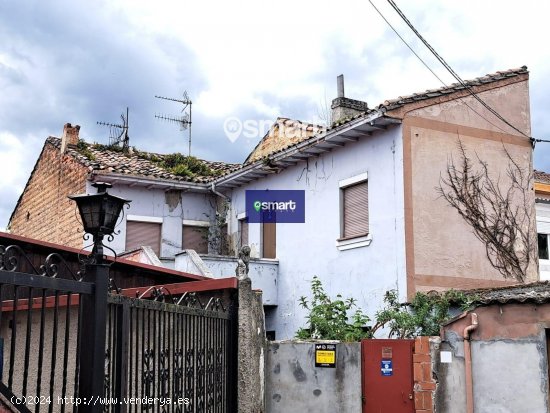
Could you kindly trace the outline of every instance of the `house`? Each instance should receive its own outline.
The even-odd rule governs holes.
[[[548,412],[550,357],[550,286],[547,281],[515,286],[470,291],[476,296],[476,306],[444,324],[441,330],[442,341],[437,351],[442,354],[435,359],[433,377],[437,377],[438,383],[435,398],[437,410],[452,413],[466,411],[466,386],[471,383],[473,396],[472,401],[476,412]],[[470,348],[471,352],[465,352],[465,346]],[[468,362],[470,366],[470,373],[466,367]],[[467,326],[473,326],[467,331]]]
[[[532,171],[532,155],[527,67],[477,77],[466,84],[515,128],[503,123],[478,102],[463,85],[453,85],[387,101],[371,108],[366,103],[345,97],[342,78],[337,98],[332,102],[333,125],[327,129],[280,117],[243,164],[231,164],[200,161],[193,171],[174,169],[173,156],[138,152],[125,153],[78,140],[78,128],[66,125],[62,139],[49,138],[9,222],[10,231],[40,238],[49,237],[81,246],[72,207],[65,200],[66,194],[90,191],[92,181],[104,181],[113,184],[111,193],[133,200],[111,245],[118,253],[148,244],[167,266],[201,275],[234,273],[235,253],[241,245],[250,245],[252,258],[250,274],[255,288],[263,289],[267,330],[278,339],[289,338],[305,323],[305,311],[298,304],[299,296],[308,295],[312,276],[319,276],[329,294],[357,298],[357,304],[372,316],[380,306],[385,291],[396,288],[402,301],[412,297],[417,291],[506,286],[515,282],[504,278],[489,262],[484,244],[476,238],[469,226],[436,190],[451,158],[458,159],[457,144],[461,141],[469,154],[478,154],[495,176],[509,166],[508,154],[523,169]],[[303,190],[305,223],[250,223],[245,199],[247,190]],[[528,268],[526,281],[538,280],[537,263],[535,259]],[[42,195],[45,179],[57,191],[52,195]],[[41,223],[56,220],[56,229],[46,233]],[[529,208],[534,226],[534,194],[528,193]]]

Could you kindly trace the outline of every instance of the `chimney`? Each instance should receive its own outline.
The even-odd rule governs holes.
[[[61,150],[60,148],[61,154],[65,152],[68,145],[77,145],[79,138],[79,133],[80,127],[78,124],[73,127],[70,123],[64,124],[63,132],[61,140]]]
[[[353,117],[358,114],[366,112],[368,109],[367,103],[362,101],[346,98],[344,94],[344,76],[340,74],[337,78],[337,98],[333,100],[331,105],[332,113],[332,123],[334,124]]]

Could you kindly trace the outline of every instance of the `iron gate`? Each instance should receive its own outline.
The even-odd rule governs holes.
[[[127,412],[149,411],[174,412],[204,412],[221,413],[235,410],[232,404],[235,400],[232,384],[236,382],[234,350],[232,339],[232,309],[225,306],[220,298],[211,298],[204,304],[197,295],[187,294],[166,302],[168,296],[157,295],[166,301],[152,301],[115,295],[109,295],[108,314],[105,380],[105,397],[112,409],[117,412],[122,400]]]
[[[109,411],[116,412],[236,412],[236,307],[233,302],[225,303],[219,298],[205,299],[189,293],[176,297],[161,293],[162,288],[156,289],[153,300],[134,298],[108,293],[108,265],[87,265],[84,281],[57,253],[50,254],[42,264],[36,265],[19,246],[0,246],[0,394],[6,402],[13,405],[21,412]]]

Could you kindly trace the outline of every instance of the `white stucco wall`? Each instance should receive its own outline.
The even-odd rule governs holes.
[[[204,194],[188,192],[174,191],[167,192],[162,189],[151,189],[141,186],[114,185],[108,192],[112,194],[132,201],[129,209],[124,209],[125,216],[117,228],[120,232],[111,243],[105,243],[115,250],[118,254],[126,250],[126,220],[129,215],[158,218],[162,218],[161,241],[161,257],[172,257],[182,250],[182,230],[183,220],[207,221],[214,222],[215,216],[215,197],[211,194]],[[91,182],[87,182],[87,193],[95,193],[96,189],[91,186]]]
[[[537,233],[544,233],[548,234],[550,226],[550,202],[537,202],[536,205]],[[550,260],[544,260],[540,259],[539,262],[539,266],[540,280],[550,280]]]
[[[282,171],[233,190],[229,231],[234,232],[238,229],[237,216],[245,211],[245,189],[268,189],[305,190],[306,207],[304,224],[277,223],[277,257],[279,261],[278,306],[275,311],[274,324],[277,339],[285,339],[293,337],[297,329],[305,324],[305,313],[298,303],[299,296],[310,296],[310,281],[315,274],[320,277],[328,293],[333,297],[337,294],[357,299],[357,305],[372,316],[381,307],[384,291],[398,288],[402,300],[406,294],[403,182],[403,165],[402,134],[400,126],[395,126],[385,131],[362,137],[359,141],[300,163]],[[372,242],[369,246],[340,251],[336,247],[336,241],[340,236],[340,196],[339,181],[356,176],[368,172],[369,198],[369,221]],[[249,240],[253,255],[259,256],[261,249],[261,224],[250,223],[249,228]]]

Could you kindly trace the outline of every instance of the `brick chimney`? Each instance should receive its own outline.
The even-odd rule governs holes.
[[[332,113],[332,124],[336,123],[364,112],[368,110],[367,102],[346,98],[344,94],[344,76],[340,74],[337,78],[337,98],[333,100],[331,105]]]
[[[73,127],[70,123],[64,124],[63,132],[61,140],[61,150],[60,148],[61,153],[64,153],[68,145],[77,145],[79,138],[79,133],[80,127],[78,124]]]

